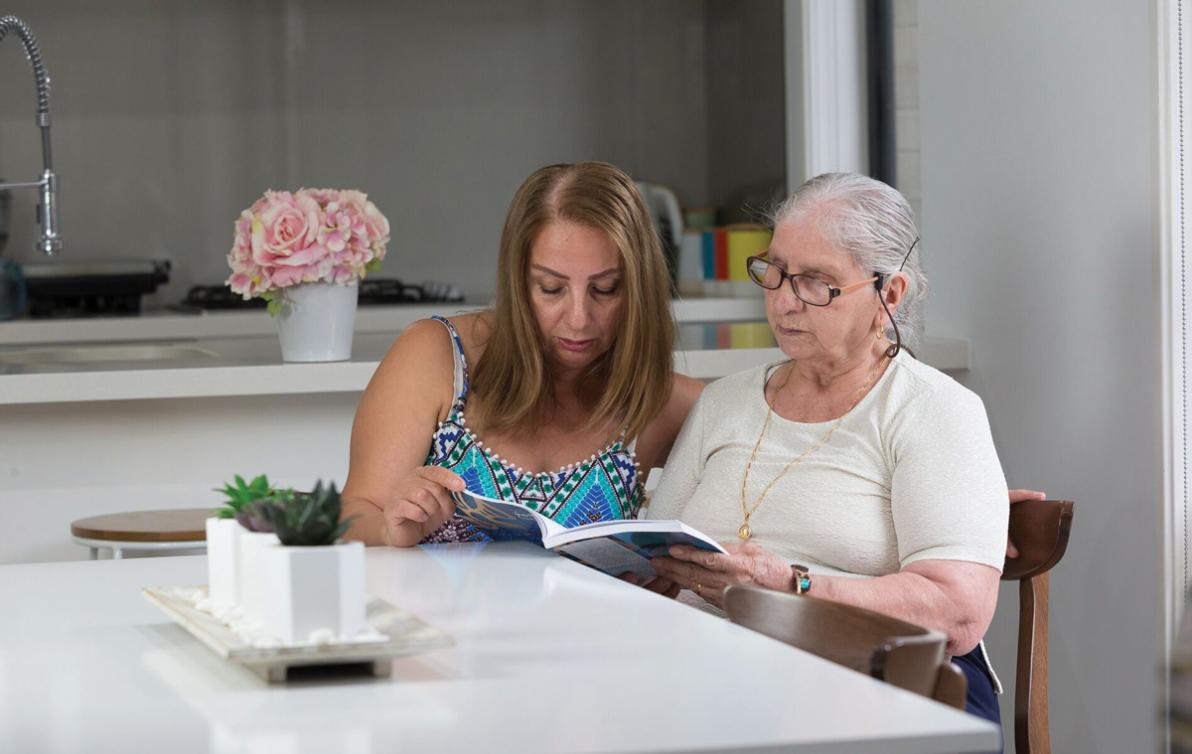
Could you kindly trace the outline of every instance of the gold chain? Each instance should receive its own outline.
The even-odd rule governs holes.
[[[743,522],[738,531],[738,537],[745,542],[753,536],[750,524],[751,517],[761,505],[771,488],[793,467],[801,463],[804,459],[824,446],[845,418],[860,401],[873,385],[880,371],[885,357],[883,353],[868,380],[858,392],[848,409],[835,420],[819,441],[788,462],[779,473],[764,488],[751,508],[746,503],[746,487],[750,471],[768,427],[773,413],[773,405],[767,400],[768,411],[760,433],[748,460],[742,480],[740,492],[740,499],[743,518]],[[785,386],[786,382],[776,391],[775,401],[778,393]]]

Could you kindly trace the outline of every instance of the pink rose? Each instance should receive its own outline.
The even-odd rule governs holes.
[[[314,199],[301,193],[293,194],[286,192],[267,192],[265,205],[254,213],[251,228],[252,247],[254,262],[263,266],[274,264],[301,265],[308,264],[320,255],[319,250],[313,248],[321,222],[319,205]]]

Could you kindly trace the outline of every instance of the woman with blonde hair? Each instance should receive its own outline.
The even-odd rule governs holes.
[[[450,491],[463,490],[524,504],[565,526],[636,516],[642,497],[641,469],[661,463],[699,391],[700,382],[673,373],[674,331],[666,266],[650,218],[632,180],[618,168],[600,161],[542,167],[523,183],[509,208],[500,243],[496,302],[492,310],[413,323],[395,342],[373,376],[358,407],[352,434],[349,476],[344,491],[344,515],[356,515],[349,536],[371,544],[410,546],[423,542],[484,541],[489,537],[456,515]]]

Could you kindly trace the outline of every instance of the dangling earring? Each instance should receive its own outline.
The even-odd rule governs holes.
[[[875,330],[875,341],[879,343],[883,343],[886,339],[885,333],[883,329],[879,323]]]

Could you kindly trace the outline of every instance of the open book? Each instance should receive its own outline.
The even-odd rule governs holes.
[[[649,562],[651,557],[666,555],[666,549],[672,545],[686,545],[710,551],[725,553],[724,549],[711,538],[677,520],[644,520],[632,519],[603,521],[570,528],[563,526],[523,505],[465,492],[452,492],[459,515],[499,540],[525,540],[534,542],[587,565],[615,576],[629,572],[643,578],[652,578],[655,573]]]

